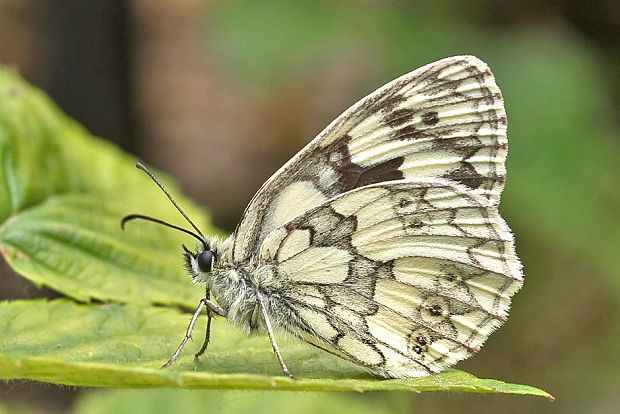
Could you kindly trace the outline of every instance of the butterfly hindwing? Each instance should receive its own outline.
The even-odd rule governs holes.
[[[408,179],[441,177],[463,185],[471,192],[478,195],[490,205],[497,205],[504,184],[507,143],[506,138],[506,120],[502,97],[488,66],[473,56],[458,56],[440,60],[418,69],[391,82],[363,99],[343,113],[264,184],[249,204],[235,234],[233,257],[235,261],[242,262],[257,254],[262,241],[270,232],[315,206],[348,191],[376,183]]]
[[[387,181],[356,189],[322,203],[271,232],[260,246],[259,262],[273,271],[267,287],[275,307],[287,308],[286,313],[295,315],[282,322],[282,327],[308,342],[380,374],[393,377],[418,376],[436,372],[476,352],[492,331],[506,320],[511,297],[522,285],[521,265],[515,254],[512,234],[493,206],[482,196],[473,193],[465,186],[446,179]]]

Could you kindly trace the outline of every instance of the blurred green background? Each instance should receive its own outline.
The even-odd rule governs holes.
[[[254,0],[220,1],[109,0],[100,2],[20,0],[0,0],[0,63],[17,68],[29,81],[44,89],[69,114],[94,133],[112,141],[139,158],[176,176],[187,193],[210,210],[217,225],[231,232],[249,199],[265,179],[349,105],[393,78],[439,58],[459,54],[473,54],[488,62],[504,95],[508,117],[509,150],[507,183],[500,209],[515,233],[526,276],[524,288],[515,296],[510,319],[488,342],[478,355],[456,366],[477,376],[534,385],[556,396],[555,403],[530,397],[433,393],[312,394],[205,391],[94,391],[15,381],[0,385],[0,412],[52,413],[147,412],[287,412],[523,412],[614,413],[620,406],[620,259],[620,121],[620,6],[617,1],[461,1],[417,2],[368,0],[267,2]],[[54,296],[54,291],[40,291],[0,264],[0,298]]]

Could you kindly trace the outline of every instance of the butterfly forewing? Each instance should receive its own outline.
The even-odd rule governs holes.
[[[497,205],[505,179],[506,135],[506,119],[501,94],[487,65],[473,56],[458,56],[440,60],[418,69],[391,82],[360,101],[342,114],[301,151],[279,170],[261,187],[248,206],[236,232],[233,255],[235,261],[242,262],[257,254],[263,240],[270,232],[315,206],[348,191],[376,183],[407,179],[433,178],[440,177],[466,186],[472,194],[478,194],[490,205]]]
[[[521,266],[515,254],[512,235],[494,207],[490,207],[486,198],[472,193],[468,187],[443,179],[387,181],[353,190],[311,209],[270,233],[261,246],[260,262],[274,269],[273,280],[268,288],[276,307],[287,307],[296,317],[283,321],[283,327],[308,342],[377,373],[392,377],[420,376],[435,372],[477,352],[490,333],[506,320],[511,297],[522,285]]]

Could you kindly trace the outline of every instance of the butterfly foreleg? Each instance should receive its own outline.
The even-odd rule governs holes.
[[[292,379],[296,379],[294,377],[286,366],[281,355],[280,351],[275,339],[270,320],[265,307],[264,303],[262,299],[262,295],[257,291],[257,304],[260,309],[262,315],[265,323],[271,344],[282,369],[283,373]]]
[[[207,313],[208,317],[205,340],[199,352],[195,354],[195,358],[198,358],[206,350],[210,337],[211,320],[214,313],[221,316],[226,317],[226,312],[220,307],[211,301],[210,300],[210,294],[208,289],[206,292],[205,298],[201,299],[190,321],[184,338],[170,359],[166,363],[161,366],[161,368],[166,368],[176,361],[186,343],[191,337],[192,332],[197,319],[205,305],[207,308]]]
[[[195,361],[205,352],[210,341],[211,322],[214,314],[226,317],[225,311],[220,307],[210,301],[210,292],[207,287],[205,297],[205,303],[207,307],[207,316],[208,318],[206,328],[205,338],[201,348],[195,355]]]

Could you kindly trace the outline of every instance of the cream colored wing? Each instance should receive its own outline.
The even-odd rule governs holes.
[[[355,104],[334,121],[265,183],[250,202],[236,231],[233,252],[234,262],[241,263],[257,255],[257,250],[265,236],[294,217],[327,200],[353,189],[376,183],[404,179],[441,177],[463,185],[473,194],[477,194],[490,205],[497,205],[504,184],[507,143],[506,138],[506,120],[502,96],[487,65],[473,56],[457,56],[440,60],[420,68],[389,83]]]
[[[491,333],[507,319],[511,296],[522,286],[521,265],[516,255],[511,231],[488,200],[465,186],[446,179],[383,182],[351,191],[310,210],[269,234],[260,247],[259,265],[271,273],[263,287],[280,314],[294,315],[281,320],[279,325],[306,341],[375,372],[390,377],[419,376],[437,372],[477,352]]]

